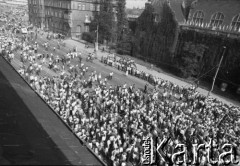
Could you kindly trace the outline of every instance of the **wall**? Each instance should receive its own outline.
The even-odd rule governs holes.
[[[81,34],[84,32],[86,32],[86,26],[90,27],[89,26],[89,22],[85,23],[86,17],[87,15],[90,22],[91,20],[93,17],[93,13],[98,9],[97,4],[94,3],[90,1],[83,0],[81,1],[73,0],[71,4],[71,24],[72,22],[71,29],[71,35],[74,37],[80,38]],[[78,29],[79,25],[81,28],[81,30]],[[83,6],[84,4],[84,8]]]
[[[71,20],[70,21],[71,7],[71,1],[67,0],[55,1],[45,0],[44,4],[45,8],[44,10],[45,12],[45,27],[49,30],[57,33],[61,33],[68,36],[71,34],[70,26]]]

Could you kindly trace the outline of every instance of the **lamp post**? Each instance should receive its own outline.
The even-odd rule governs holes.
[[[213,79],[213,81],[211,89],[208,93],[207,97],[209,97],[211,93],[213,90],[216,78],[220,67],[224,56],[226,51],[226,46],[223,47],[224,50],[223,51],[222,56],[219,63],[217,70]]]
[[[95,45],[95,50],[97,54],[98,48],[98,33],[99,25],[97,25],[97,30],[96,31],[97,33]]]

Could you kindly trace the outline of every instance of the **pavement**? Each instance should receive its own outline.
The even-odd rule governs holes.
[[[88,150],[86,146],[82,145],[80,141],[71,131],[47,105],[27,84],[7,62],[0,55],[0,124],[0,165],[78,165],[82,166],[91,165],[102,165],[96,157]]]
[[[139,64],[135,64],[137,65],[137,69],[153,75],[165,80],[167,80],[176,84],[180,86],[187,87],[192,86],[187,81],[183,81],[179,79],[173,77],[164,73],[161,73],[157,71],[153,70],[150,69],[145,66]],[[80,51],[84,50],[85,51],[90,52],[94,52],[94,48],[85,48],[85,44],[82,42],[77,41],[70,39],[68,39],[64,41],[70,48],[74,46],[77,46],[77,49]],[[232,100],[223,96],[218,95],[214,93],[211,93],[211,97],[216,98],[221,101],[225,103],[233,105],[240,106],[240,103],[237,101],[236,100]],[[99,50],[97,54],[97,58],[99,59],[103,56],[106,56],[110,54],[106,52],[103,52]],[[201,88],[199,88],[196,90],[202,94],[207,96],[208,92],[208,90]]]

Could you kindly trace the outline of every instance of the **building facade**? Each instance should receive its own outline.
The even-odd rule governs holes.
[[[65,35],[79,38],[83,32],[89,32],[89,25],[93,19],[95,13],[100,11],[100,0],[28,0],[30,22],[34,25],[38,27],[43,28],[52,32],[61,33]]]
[[[80,38],[82,33],[85,32],[89,32],[89,25],[94,18],[94,15],[95,13],[100,11],[100,0],[72,0],[71,8],[72,6],[71,15],[71,36],[73,37]]]
[[[69,0],[44,0],[44,16],[45,14],[44,21],[44,28],[47,30],[57,33],[61,33],[68,36],[71,34],[71,1]]]
[[[43,28],[44,26],[44,18],[45,20],[44,11],[44,0],[28,0],[28,7],[29,21],[30,23],[38,27]]]

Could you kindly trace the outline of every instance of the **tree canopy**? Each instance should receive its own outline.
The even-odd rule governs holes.
[[[92,33],[96,33],[97,29],[97,25],[98,26],[99,40],[99,42],[103,42],[105,40],[109,41],[112,39],[113,33],[113,7],[111,1],[107,0],[101,0],[100,7],[100,11],[95,13],[94,15],[94,19],[90,24],[90,32]]]

